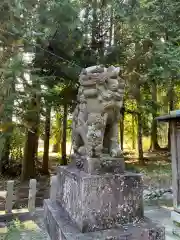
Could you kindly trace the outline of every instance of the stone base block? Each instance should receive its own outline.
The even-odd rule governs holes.
[[[171,218],[174,224],[173,234],[179,237],[180,237],[180,213],[176,211],[172,211],[171,214]]]
[[[110,157],[109,155],[105,154],[103,154],[101,158],[89,158],[84,161],[84,164],[83,169],[86,173],[95,174],[113,173],[123,173],[125,170],[125,166],[124,159],[123,157],[117,158]]]
[[[177,223],[177,225],[178,223],[180,227],[180,213],[176,211],[172,211],[171,213],[171,217],[172,221]]]
[[[57,200],[68,214],[72,220],[79,228],[81,232],[91,232],[99,230],[109,229],[114,227],[118,224],[131,223],[137,221],[143,217],[143,193],[142,195],[143,188],[142,179],[140,174],[129,173],[117,174],[109,174],[92,175],[79,170],[77,168],[73,168],[66,166],[62,166],[58,168],[58,185]]]
[[[65,212],[61,206],[56,203],[53,203],[49,200],[44,200],[44,217],[45,225],[50,236],[51,240],[165,240],[165,229],[152,223],[149,219],[143,220],[136,224],[130,224],[119,226],[113,229],[97,231],[95,232],[81,233],[75,225],[70,219],[66,212]]]

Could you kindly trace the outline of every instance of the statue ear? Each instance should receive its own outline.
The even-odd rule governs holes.
[[[108,72],[112,72],[114,70],[114,66],[109,66],[107,70]]]
[[[120,76],[121,77],[123,70],[120,66],[119,69],[118,76]]]
[[[116,67],[116,71],[118,76],[121,70],[121,68],[120,67]]]
[[[85,68],[83,68],[81,72],[82,73],[80,74],[87,75],[87,72]]]

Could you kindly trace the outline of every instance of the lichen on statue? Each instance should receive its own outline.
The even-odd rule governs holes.
[[[83,160],[88,157],[93,158],[100,158],[104,153],[112,157],[118,157],[122,156],[122,152],[119,145],[118,140],[118,122],[120,118],[120,110],[123,104],[124,88],[124,80],[120,78],[119,73],[120,69],[112,66],[108,68],[101,66],[94,66],[89,68],[83,69],[80,75],[79,81],[80,85],[78,93],[78,103],[76,107],[73,115],[72,136],[72,144],[75,158],[79,167],[83,166]]]

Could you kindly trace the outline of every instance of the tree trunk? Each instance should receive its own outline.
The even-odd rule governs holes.
[[[39,135],[38,131],[36,135],[35,148],[35,160],[38,160],[38,153],[39,139]]]
[[[133,151],[136,147],[135,148],[136,143],[135,134],[135,118],[133,113],[132,116],[132,147]]]
[[[55,142],[53,146],[52,152],[57,153],[59,153],[61,151],[61,147],[62,131],[62,119],[60,114],[58,113],[56,113],[56,129],[58,128],[58,130],[56,130],[54,135],[55,135]],[[58,110],[61,111],[61,110],[62,109]]]
[[[35,177],[36,175],[35,161],[37,157],[38,141],[39,134],[40,108],[40,96],[34,93],[27,107],[28,110],[25,119],[29,124],[30,122],[30,126],[28,126],[26,141],[25,145],[24,156],[22,166],[21,178],[23,182],[24,181]],[[40,83],[36,83],[31,86],[37,89],[40,89]]]
[[[113,36],[113,5],[112,3],[111,8],[110,22],[109,36],[109,46],[113,45],[112,44]]]
[[[168,91],[169,106],[169,111],[175,110],[174,109],[174,87],[172,86],[172,82],[171,85]],[[169,124],[168,133],[168,149],[170,152],[171,146],[171,124]]]
[[[139,164],[142,165],[144,165],[143,148],[142,136],[143,137],[142,131],[143,133],[142,124],[142,110],[141,106],[142,102],[141,95],[141,87],[139,83],[139,89],[137,85],[136,99],[137,111],[138,109],[137,116],[137,136],[138,152]],[[137,71],[138,73],[139,71],[139,66],[138,64]],[[139,80],[137,77],[137,84]],[[136,46],[138,49],[138,44]]]
[[[32,131],[28,130],[27,133],[27,137],[25,145],[24,156],[22,164],[22,168],[21,177],[22,181],[28,180],[35,177],[36,175],[35,167],[36,143],[36,137],[37,139],[36,133],[37,135],[36,131]]]
[[[10,151],[11,145],[11,140],[13,129],[12,121],[13,115],[14,98],[12,97],[15,92],[15,82],[16,78],[13,74],[13,79],[10,86],[8,86],[8,87],[5,94],[7,99],[10,98],[12,99],[9,102],[9,106],[11,106],[9,110],[6,110],[6,107],[3,109],[8,112],[6,112],[5,116],[2,120],[2,123],[8,124],[9,125],[5,131],[4,132],[4,136],[3,147],[0,148],[1,149],[0,156],[0,173],[4,168],[4,166],[9,164]]]
[[[5,142],[3,152],[2,161],[1,159],[2,163],[2,169],[3,169],[5,165],[9,165],[10,149],[11,151],[10,147],[11,149],[11,135],[9,135],[5,138]]]
[[[121,115],[120,124],[120,139],[121,149],[123,152],[124,140],[124,111]]]
[[[43,162],[42,166],[42,170],[43,174],[47,174],[48,176],[49,172],[48,166],[49,162],[49,148],[50,132],[50,122],[51,112],[51,108],[48,106],[47,105],[46,113],[45,130],[44,147]]]
[[[138,137],[137,141],[138,139],[138,151],[139,163],[140,165],[144,165],[143,149],[142,136],[142,118],[141,113],[138,113],[137,120],[138,120],[137,123],[138,121],[137,125],[138,129],[137,133],[138,131],[137,137]]]
[[[97,0],[93,0],[92,3],[92,28],[91,43],[91,47],[95,52],[98,48],[97,43],[97,32],[98,24],[97,11],[98,5]]]
[[[62,160],[62,165],[67,165],[67,161],[66,150],[66,142],[67,136],[66,132],[67,128],[67,105],[65,102],[64,106],[63,119],[63,133],[61,146]]]
[[[60,142],[58,143],[57,141],[54,145],[53,143],[52,152],[55,153],[59,153],[60,151]]]
[[[89,19],[90,9],[91,9],[89,5],[89,3],[87,3],[87,6],[85,8],[85,14],[84,19],[85,17],[84,26],[84,31],[85,35],[84,38],[84,42],[85,46],[88,46],[89,42],[88,32],[89,33],[88,31],[89,27]]]
[[[152,85],[152,100],[154,104],[154,108],[152,114],[152,118],[151,135],[151,143],[150,150],[152,151],[159,150],[160,148],[159,144],[158,143],[157,125],[157,121],[153,120],[157,117],[157,104],[156,106],[157,102],[157,86],[155,82],[153,80]]]
[[[12,121],[13,111],[12,111],[8,114],[8,118],[6,118],[7,123],[11,125],[6,129],[4,138],[4,142],[1,158],[1,167],[2,169],[0,170],[3,170],[5,166],[9,165],[10,159],[9,160],[10,156],[11,146],[11,141],[13,130]]]
[[[11,146],[11,140],[13,129],[12,125],[10,128],[9,126],[5,133],[4,139],[4,143],[2,151],[1,160],[0,159],[1,163],[1,169],[3,172],[4,167],[8,165],[9,165]],[[12,124],[12,117],[10,120],[10,118],[6,121]]]

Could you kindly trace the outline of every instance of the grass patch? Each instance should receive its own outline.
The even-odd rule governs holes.
[[[159,152],[155,153],[147,152],[144,155],[144,160],[145,164],[144,165],[140,165],[137,158],[134,156],[130,156],[130,155],[125,157],[126,165],[128,170],[133,170],[137,172],[140,172],[147,175],[151,175],[164,174],[171,175],[171,162],[169,161],[169,157],[168,153]]]
[[[171,168],[171,164],[167,157],[162,156],[158,154],[155,156],[153,152],[153,156],[151,159],[151,153],[146,153],[147,157],[145,159],[145,165],[143,166],[139,165],[137,158],[131,157],[127,157],[126,160],[126,169],[129,171],[138,173],[142,173],[143,175],[144,186],[151,189],[169,189],[171,186],[172,172]]]
[[[163,161],[157,162],[148,161],[144,166],[140,166],[138,162],[137,161],[135,162],[126,162],[126,169],[129,171],[131,171],[145,174],[146,175],[152,175],[150,176],[157,175],[171,175],[171,164],[167,162],[161,162]]]
[[[175,221],[173,221],[174,225],[180,228],[180,223]]]
[[[10,222],[8,226],[7,228],[6,226],[6,233],[1,231],[0,234],[0,240],[18,240],[22,239],[33,240],[41,240],[45,239],[42,232],[41,232],[39,228],[36,224],[35,222],[28,220],[30,221],[20,222],[19,220],[15,220],[11,222]]]

